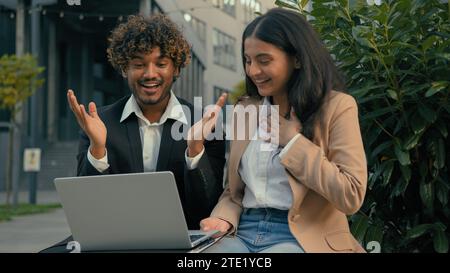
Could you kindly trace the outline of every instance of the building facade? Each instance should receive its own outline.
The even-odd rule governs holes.
[[[74,89],[81,103],[95,101],[98,106],[109,104],[130,93],[125,81],[109,64],[106,57],[107,37],[113,28],[131,14],[142,14],[165,13],[181,26],[184,33],[192,46],[192,62],[182,72],[173,89],[175,94],[192,102],[194,97],[202,97],[203,105],[212,104],[222,91],[230,92],[244,77],[240,54],[241,34],[246,24],[256,16],[256,12],[264,12],[275,5],[273,0],[131,0],[127,1],[107,0],[0,0],[0,55],[22,52],[29,52],[38,57],[39,64],[45,67],[45,84],[33,97],[24,104],[19,120],[21,124],[21,134],[16,137],[16,154],[13,160],[14,172],[22,189],[26,188],[29,175],[21,171],[23,149],[30,146],[42,148],[41,171],[37,174],[38,188],[53,188],[53,177],[75,175],[78,132],[79,128],[66,100],[66,93],[68,88]],[[7,157],[7,129],[0,127],[0,190],[4,188],[5,164]],[[6,112],[0,110],[0,122],[5,122],[9,119]]]
[[[244,72],[242,67],[241,52],[241,36],[246,25],[257,16],[257,13],[263,13],[275,6],[273,0],[195,0],[187,1],[180,0],[176,3],[186,22],[191,25],[205,47],[206,53],[205,87],[203,95],[204,103],[209,104],[214,103],[223,91],[229,92],[233,90],[238,83],[244,79]]]

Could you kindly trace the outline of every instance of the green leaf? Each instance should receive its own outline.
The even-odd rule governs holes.
[[[422,224],[417,226],[407,231],[406,236],[404,236],[408,239],[414,239],[419,237],[423,235],[427,232],[434,228],[432,224]]]
[[[420,15],[415,13],[418,12],[418,9],[423,8],[428,0],[413,0],[412,3],[410,13],[413,15]]]
[[[432,123],[436,120],[437,116],[436,112],[431,109],[428,107],[422,104],[423,105],[419,105],[418,111],[419,109],[419,114],[429,122]]]
[[[444,207],[447,205],[448,201],[450,186],[446,182],[442,181],[440,181],[436,186],[436,194],[437,198]]]
[[[411,119],[411,121],[410,123],[413,130],[415,134],[419,134],[423,133],[425,128],[426,128],[427,123],[425,119],[421,117],[422,116],[418,114],[414,114]]]
[[[375,171],[374,173],[370,174],[369,175],[372,180],[372,181],[376,182],[375,181],[379,180],[381,173],[383,169],[382,165],[380,164],[381,165],[377,165],[374,167]]]
[[[445,81],[440,81],[438,82],[433,82],[432,85],[425,94],[425,97],[430,97],[439,92],[445,89],[449,84],[449,82]]]
[[[440,119],[435,123],[436,127],[440,132],[444,138],[447,138],[448,135],[447,126],[442,119]]]
[[[445,232],[441,230],[435,230],[433,234],[433,245],[436,252],[441,253],[448,253],[448,240],[447,236]]]
[[[305,8],[307,5],[309,1],[310,0],[301,0],[300,3],[302,10],[305,9]]]
[[[433,184],[431,183],[427,183],[422,181],[420,184],[420,189],[419,191],[421,199],[424,205],[428,208],[432,208],[433,206],[434,197],[433,196]]]
[[[403,178],[407,181],[405,182],[409,182],[411,178],[411,167],[409,166],[404,166],[400,165],[400,169],[402,173]]]
[[[417,53],[421,54],[421,51],[417,47],[412,44],[401,42],[395,42],[391,43],[391,45],[393,48],[403,49],[406,48],[406,49],[411,50]]]
[[[373,111],[372,111],[368,113],[362,117],[363,120],[372,119],[382,116],[388,113],[392,112],[396,110],[396,108],[395,106],[392,106],[383,108]]]
[[[376,157],[378,154],[387,149],[391,146],[392,146],[392,142],[391,141],[387,141],[379,145],[374,149],[373,150],[372,154],[371,155],[372,157]]]
[[[382,131],[380,127],[379,129],[378,125],[377,127],[374,127],[366,133],[364,137],[366,142],[368,146],[372,146],[373,143],[378,140],[379,137]]]
[[[392,191],[391,197],[396,197],[404,194],[409,184],[409,181],[405,180],[405,179],[403,176],[395,185]]]
[[[386,84],[375,84],[372,82],[370,82],[366,84],[362,87],[356,87],[358,88],[351,89],[351,94],[357,98],[360,98],[365,97],[368,92],[373,90],[380,89],[384,89],[386,86]],[[381,94],[376,95],[380,98],[382,97]],[[376,96],[372,95],[369,97],[375,97],[376,99]],[[362,74],[365,72],[357,72]],[[360,77],[361,75],[357,76]]]
[[[450,53],[436,53],[435,56],[436,58],[440,58],[444,59],[448,61],[450,61]]]
[[[405,166],[411,164],[409,152],[407,151],[402,150],[399,145],[395,145],[395,153],[397,158],[401,165]]]
[[[353,37],[357,42],[359,44],[362,46],[366,47],[371,48],[373,47],[368,38],[363,36],[367,35],[371,31],[369,27],[363,26],[354,26],[356,27],[352,27],[352,35]]]
[[[437,36],[433,35],[431,36],[430,36],[422,43],[422,47],[423,51],[425,51],[431,47],[432,47],[435,42],[439,40],[439,38]]]
[[[388,160],[390,161],[385,162],[385,167],[383,173],[383,181],[382,186],[386,186],[389,182],[391,178],[394,167],[394,162],[392,160]]]
[[[351,232],[356,239],[360,242],[362,242],[367,230],[369,224],[367,216],[359,214],[355,214],[357,215],[353,215],[352,219]]]
[[[435,142],[436,152],[436,157],[435,161],[433,165],[438,169],[442,169],[445,165],[445,153],[446,153],[444,140],[440,138]]]
[[[404,143],[403,148],[403,150],[409,151],[411,149],[415,147],[418,143],[422,135],[422,134],[419,133],[419,134],[410,135],[406,140]]]
[[[445,231],[448,228],[441,222],[435,222],[433,226],[435,230]]]
[[[367,4],[366,0],[349,0],[349,7],[351,11],[357,11],[362,8],[366,6]]]
[[[387,92],[390,98],[394,99],[394,100],[398,101],[398,97],[397,92],[391,89],[388,89]]]
[[[298,6],[297,1],[293,0],[276,0],[275,3],[276,6],[281,7],[287,8],[295,10],[300,11]]]
[[[394,56],[390,55],[385,55],[384,57],[383,55],[383,60],[385,64],[389,66],[393,64],[394,64],[395,58]]]
[[[383,230],[382,226],[376,225],[372,225],[368,227],[367,232],[365,236],[365,242],[375,241],[381,244],[383,239]]]

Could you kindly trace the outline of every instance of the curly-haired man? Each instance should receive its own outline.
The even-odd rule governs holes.
[[[108,40],[109,44],[107,51],[108,59],[114,68],[127,80],[131,94],[108,106],[97,109],[93,102],[89,103],[87,112],[83,105],[79,104],[72,89],[67,94],[69,104],[82,130],[80,140],[78,159],[78,176],[141,172],[172,171],[175,177],[189,229],[198,229],[200,220],[209,215],[223,189],[222,184],[223,169],[225,162],[225,146],[222,140],[206,141],[194,138],[175,140],[171,135],[171,128],[175,123],[192,124],[193,120],[188,121],[185,114],[181,109],[189,108],[193,114],[193,105],[175,96],[171,90],[173,83],[180,74],[181,69],[190,63],[190,47],[175,23],[162,14],[149,17],[134,15],[113,30]],[[225,103],[226,95],[222,95],[218,102],[219,107]],[[201,121],[210,121],[216,115],[210,115]],[[200,126],[203,131],[204,126],[198,121],[193,127]],[[191,127],[189,136],[193,134]]]

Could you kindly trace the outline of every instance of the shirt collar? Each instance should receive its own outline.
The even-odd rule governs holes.
[[[159,125],[163,124],[170,118],[181,122],[187,125],[187,120],[181,104],[171,90],[170,95],[169,101],[165,110],[161,117],[159,122],[151,123],[143,114],[136,100],[132,94],[126,103],[121,116],[120,122],[122,122],[126,119],[133,113],[147,125]]]

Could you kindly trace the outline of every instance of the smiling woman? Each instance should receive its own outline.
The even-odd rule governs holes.
[[[242,127],[250,129],[248,141],[232,141],[228,165],[228,184],[210,217],[202,220],[201,224],[204,230],[216,229],[234,234],[209,248],[207,252],[365,252],[350,232],[346,216],[358,211],[364,200],[367,181],[366,161],[359,126],[357,105],[352,97],[344,93],[339,74],[329,54],[313,29],[303,16],[296,12],[283,9],[273,9],[249,23],[242,36],[242,57],[246,75],[246,96],[240,100],[234,110],[237,117],[242,106],[266,106],[271,108],[271,115],[278,117],[278,121],[251,117],[243,122],[234,117],[231,128]],[[269,150],[265,142],[272,142]],[[264,116],[263,110],[259,115]]]

